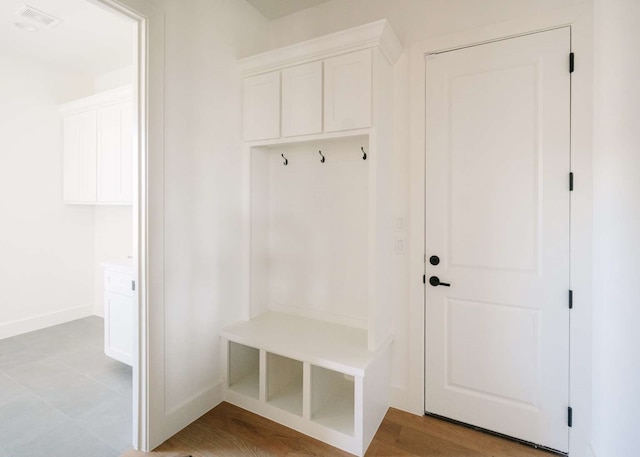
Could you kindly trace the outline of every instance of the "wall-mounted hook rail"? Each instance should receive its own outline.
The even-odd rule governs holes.
[[[321,158],[320,162],[323,163],[325,163],[325,157],[323,155],[321,150],[318,151],[321,157]]]
[[[281,154],[281,155],[284,160],[283,164],[286,166],[287,164],[288,166],[288,159],[283,155],[285,154]]]
[[[363,147],[361,147],[361,152],[362,150],[363,155],[362,159],[365,160],[367,159],[367,155]]]

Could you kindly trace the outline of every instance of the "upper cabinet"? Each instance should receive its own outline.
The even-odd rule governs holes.
[[[244,102],[243,106],[244,118],[244,136],[246,140],[258,140],[276,138],[280,136],[280,76],[279,72],[274,72],[248,78],[244,79]]]
[[[133,185],[133,112],[131,87],[124,87],[71,102],[61,106],[64,127],[63,134],[63,200],[69,204],[132,204]]]
[[[132,202],[133,164],[132,106],[130,100],[100,108],[97,113],[97,131],[98,135],[97,162],[97,201],[105,203]]]
[[[376,120],[391,115],[375,111],[388,108],[376,103],[376,96],[381,91],[391,90],[387,85],[387,66],[395,64],[403,48],[385,19],[352,29],[254,56],[239,61],[244,77],[244,139],[251,142],[274,143],[281,139],[293,141],[298,137],[329,134],[342,131],[369,129],[375,126]]]
[[[371,50],[360,51],[338,56],[325,60],[324,65],[324,130],[328,132],[371,127],[372,114],[372,61]]]
[[[63,198],[65,202],[90,203],[96,201],[96,158],[97,142],[96,111],[90,111],[65,116],[63,131]]]
[[[287,137],[318,133],[322,132],[322,115],[323,77],[322,73],[323,63],[319,61],[284,69],[282,73],[282,136]]]

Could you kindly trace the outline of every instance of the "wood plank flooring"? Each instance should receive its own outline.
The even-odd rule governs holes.
[[[351,455],[273,422],[227,403],[222,403],[160,446],[150,454],[133,451],[126,452],[122,457],[142,457],[146,456],[169,457],[283,457],[326,456],[347,457]],[[369,457],[549,457],[555,455],[517,443],[434,418],[417,416],[391,408],[385,418],[366,454]]]

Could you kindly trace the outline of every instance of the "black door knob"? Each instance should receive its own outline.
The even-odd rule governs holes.
[[[431,276],[429,279],[429,281],[430,285],[435,286],[433,287],[440,286],[450,287],[450,284],[441,282],[439,278],[436,276]]]

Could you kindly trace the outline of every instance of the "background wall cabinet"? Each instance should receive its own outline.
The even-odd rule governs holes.
[[[96,111],[91,111],[69,115],[64,118],[63,142],[64,140],[63,159],[63,198],[65,202],[75,202],[90,203],[96,201],[96,166],[97,136]]]
[[[97,137],[98,141],[97,154],[97,201],[105,203],[132,202],[133,164],[133,135],[132,127],[133,123],[131,102],[127,101],[101,108],[97,112]]]
[[[133,185],[133,145],[134,147],[132,92],[129,86],[78,100],[62,105],[60,109],[64,116],[63,147],[63,198],[65,203],[78,204],[131,204]]]
[[[135,304],[134,290],[135,270],[129,266],[117,264],[104,264],[104,287],[105,291],[104,302],[104,319],[105,323],[104,332],[104,351],[106,355],[128,365],[132,366],[133,362],[134,336],[134,314],[136,309]]]

